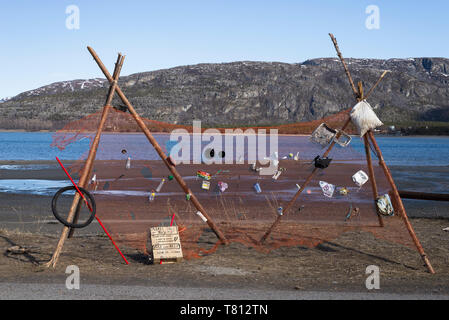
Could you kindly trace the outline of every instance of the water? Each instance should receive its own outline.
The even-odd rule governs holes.
[[[19,160],[26,161],[45,160],[54,161],[54,164],[14,164],[6,163],[0,164],[0,193],[52,195],[61,187],[70,185],[69,180],[60,180],[2,179],[1,172],[8,170],[39,170],[51,168],[59,168],[55,159],[56,155],[63,160],[76,160],[80,158],[85,158],[89,149],[90,139],[84,138],[70,144],[63,150],[51,146],[54,133],[0,132],[0,161]],[[431,192],[445,192],[449,186],[449,180],[445,178],[448,173],[443,168],[449,166],[449,137],[380,137],[376,138],[387,164],[396,168],[393,173],[398,184],[406,183],[408,189],[417,191],[424,190]],[[102,136],[96,159],[106,160],[110,159],[126,161],[129,155],[132,160],[143,159],[158,160],[158,156],[143,134],[106,134]],[[308,137],[296,136],[279,136],[279,154],[280,158],[291,153],[295,154],[298,150],[301,159],[313,159],[316,155],[324,153],[324,149],[310,142]],[[360,162],[365,162],[365,154],[363,142],[359,137],[354,137],[349,147],[343,148],[336,146],[329,156],[335,161],[344,160]],[[165,153],[173,145],[168,142],[170,137],[168,134],[154,134]],[[415,166],[434,166],[442,168],[422,173],[420,169],[414,169]],[[109,191],[109,193],[119,196],[128,195],[126,190],[119,191]],[[251,158],[246,147],[245,159]],[[209,141],[203,141],[202,148],[204,150]],[[196,177],[184,177],[187,181]],[[190,155],[194,145],[190,144]],[[236,141],[234,136],[234,155]],[[147,192],[140,192],[144,197]],[[269,149],[268,140],[265,147]],[[127,150],[124,155],[121,150]],[[288,190],[284,190],[287,196]]]
[[[51,146],[54,133],[16,132],[0,132],[0,161],[17,160],[55,160],[56,155],[63,160],[76,160],[86,156],[89,148],[90,139],[86,138],[70,144],[63,150]],[[376,138],[387,164],[401,166],[449,166],[449,137],[380,137]],[[97,155],[98,160],[120,160],[125,159],[129,156],[133,159],[143,159],[158,160],[158,156],[143,134],[104,134],[101,139],[100,146]],[[291,152],[295,154],[299,150],[301,159],[311,159],[324,151],[320,147],[310,143],[308,137],[288,136],[279,136],[279,154],[281,158]],[[351,144],[346,148],[336,147],[329,157],[336,159],[364,160],[364,150],[363,143],[359,137],[353,137]],[[170,136],[166,134],[153,134],[163,150],[167,151],[168,143]],[[30,167],[4,164],[0,169],[21,170],[31,170],[34,168]],[[202,149],[210,142],[203,140]],[[248,152],[245,152],[245,159],[248,159]],[[120,151],[124,150],[128,151],[125,155]]]
[[[0,179],[0,193],[26,194],[47,195],[52,195],[57,192],[61,188],[70,185],[70,180],[60,180],[22,179]]]

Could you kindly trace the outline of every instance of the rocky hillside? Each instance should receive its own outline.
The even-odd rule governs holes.
[[[193,119],[199,119],[208,126],[271,125],[308,121],[331,115],[352,106],[354,100],[340,62],[336,57],[310,60],[296,64],[272,62],[240,62],[217,64],[202,64],[134,74],[120,79],[120,85],[136,109],[143,117],[172,123],[189,125]],[[346,59],[355,81],[362,80],[366,91],[373,85],[384,70],[392,71],[384,79],[369,100],[383,122],[394,123],[409,121],[449,121],[449,59],[439,58],[381,59]],[[59,82],[20,94],[6,101],[0,102],[0,128],[7,129],[18,128],[33,129],[60,128],[64,123],[81,118],[100,109],[106,97],[108,84],[104,79],[92,79]]]

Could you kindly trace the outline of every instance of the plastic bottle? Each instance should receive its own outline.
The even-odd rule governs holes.
[[[126,169],[130,169],[131,165],[131,158],[129,157],[128,156],[125,167]]]
[[[255,183],[254,186],[254,190],[255,188],[256,193],[261,193],[262,191],[260,186],[259,183]]]
[[[165,178],[164,177],[158,186],[156,190],[156,192],[160,193],[158,192],[160,192],[162,187],[165,182]]]

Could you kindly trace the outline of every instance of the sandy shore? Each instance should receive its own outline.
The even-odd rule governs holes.
[[[5,254],[0,257],[0,282],[15,282],[57,283],[65,278],[65,266],[76,263],[81,269],[84,281],[91,283],[126,284],[228,288],[247,288],[269,290],[299,290],[364,291],[365,267],[374,264],[381,268],[382,292],[411,293],[415,292],[439,294],[449,293],[449,233],[441,230],[449,226],[447,202],[405,201],[406,209],[429,257],[438,275],[428,275],[417,252],[409,247],[376,236],[362,229],[351,229],[313,247],[296,243],[267,252],[239,243],[234,242],[198,259],[189,259],[174,265],[150,265],[147,257],[135,246],[121,241],[121,248],[132,264],[125,266],[96,222],[77,232],[75,238],[68,240],[56,271],[48,270],[42,266],[50,257],[55,247],[61,228],[52,215],[50,208],[51,195],[9,194],[0,192],[0,248]],[[310,164],[282,160],[281,167],[287,168],[279,181],[273,182],[270,177],[258,180],[269,199],[258,197],[252,190],[255,174],[246,166],[202,166],[213,175],[220,169],[225,170],[216,177],[229,183],[229,189],[222,195],[228,197],[224,204],[228,209],[233,206],[250,216],[250,221],[265,219],[263,226],[270,225],[273,220],[273,194],[279,197],[278,204],[288,200],[294,192],[296,183],[301,184],[310,169]],[[104,164],[98,161],[95,168],[100,181],[97,191],[128,190],[144,193],[157,186],[161,178],[168,176],[168,171],[158,164],[133,162],[132,170],[125,170],[122,162]],[[427,189],[435,183],[444,185],[449,171],[447,167],[393,168],[392,172],[400,189]],[[156,220],[167,218],[167,203],[177,210],[181,222],[188,227],[192,208],[187,211],[184,197],[175,181],[164,184],[163,192],[151,208]],[[0,170],[0,179],[25,179],[66,180],[65,175],[55,162],[5,162],[0,165],[41,165],[33,170]],[[200,182],[193,177],[198,167],[180,166],[179,170],[204,206],[211,209],[211,215],[221,223],[218,211],[224,205],[217,202],[215,190],[201,191]],[[133,195],[118,199],[101,192],[95,195],[100,205],[120,206],[142,203],[143,211],[132,210],[134,218],[126,218],[128,226],[142,218],[149,209],[146,196]],[[350,186],[350,174],[356,169],[352,165],[336,164],[316,178]],[[304,214],[290,221],[294,226],[321,212],[319,190],[313,189],[309,199],[304,199]],[[30,247],[29,255],[12,255],[5,252],[12,244]],[[347,209],[341,200],[327,203],[338,213],[335,222],[341,223],[341,217]],[[196,240],[204,246],[211,246],[216,239],[210,232],[208,236]],[[371,191],[368,187],[358,195],[361,207]],[[379,190],[387,189],[383,180],[379,179]],[[376,215],[362,222],[375,221]],[[237,206],[240,197],[244,203]],[[142,171],[146,166],[151,171]],[[149,227],[144,223],[139,228]]]

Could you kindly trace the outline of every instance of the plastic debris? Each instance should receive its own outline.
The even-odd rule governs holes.
[[[202,182],[202,189],[207,190],[211,189],[210,188],[210,182],[205,180],[205,181]]]
[[[393,206],[391,202],[391,200],[388,194],[383,194],[385,195],[380,196],[376,199],[376,203],[379,214],[380,213],[385,216],[392,216],[394,215],[394,211]]]
[[[207,222],[207,218],[199,211],[197,211],[196,214],[205,222]]]
[[[186,199],[188,202],[191,198],[191,194],[186,194]]]
[[[292,158],[296,161],[300,160],[299,159],[299,152],[297,152],[295,156]]]
[[[161,191],[161,189],[165,182],[165,178],[163,178],[156,189],[156,192],[160,193],[159,192]]]
[[[209,180],[211,179],[211,175],[208,173],[204,171],[198,170],[197,173],[197,177],[201,178],[205,180]]]
[[[278,214],[282,216],[283,214],[283,207],[278,207],[277,212],[278,210]]]
[[[301,189],[301,186],[298,184],[296,184],[297,188],[300,189]]]
[[[334,137],[333,141],[342,147],[346,147],[350,143],[352,139],[350,135],[349,135],[345,132],[337,129],[337,135]],[[339,134],[340,134],[339,138],[335,137]]]
[[[95,191],[96,191],[98,187],[97,178],[96,174],[95,173],[89,183],[89,184],[93,185]]]
[[[255,183],[254,186],[254,190],[255,188],[256,193],[261,193],[262,191],[259,183]]]
[[[283,172],[279,170],[277,171],[276,172],[273,176],[272,178],[275,180],[277,180],[280,175],[280,174]]]
[[[331,143],[336,135],[337,131],[331,128],[324,123],[322,123],[314,130],[310,138],[311,141],[324,147]]]
[[[332,197],[335,190],[335,186],[331,184],[324,181],[319,181],[319,184],[322,190],[324,195],[327,197],[331,198]]]
[[[224,182],[220,181],[217,184],[220,191],[223,192],[228,188],[228,184]]]
[[[340,187],[338,191],[340,195],[344,196],[348,195],[349,191],[346,187]]]
[[[324,169],[327,168],[332,160],[332,159],[327,157],[323,158],[318,155],[314,159],[314,164],[316,168]]]
[[[445,231],[449,232],[449,227],[447,227],[442,230]]]
[[[347,215],[346,214],[345,221],[347,221],[353,217],[358,215],[360,211],[358,207],[353,208],[351,203],[351,205],[350,208]]]
[[[352,123],[356,126],[361,138],[368,131],[377,127],[384,125],[383,124],[376,115],[373,110],[369,103],[364,100],[356,104],[351,111],[350,115]]]
[[[215,154],[215,150],[211,148],[206,148],[208,149],[204,149],[202,155],[202,162],[207,163],[208,163],[214,158]]]
[[[174,179],[173,175],[169,175],[168,178],[169,181],[172,181]]]
[[[270,165],[276,167],[279,165],[279,159],[278,152],[273,152],[270,157],[264,157],[264,160],[270,160]],[[286,157],[285,158],[286,160]]]
[[[360,187],[364,184],[369,180],[368,175],[363,171],[361,170],[357,172],[352,176],[352,179],[356,185]]]
[[[154,201],[155,197],[155,192],[156,191],[152,190],[149,196],[149,202],[150,202]]]
[[[125,167],[126,169],[130,169],[131,167],[131,158],[129,157],[128,156]]]

